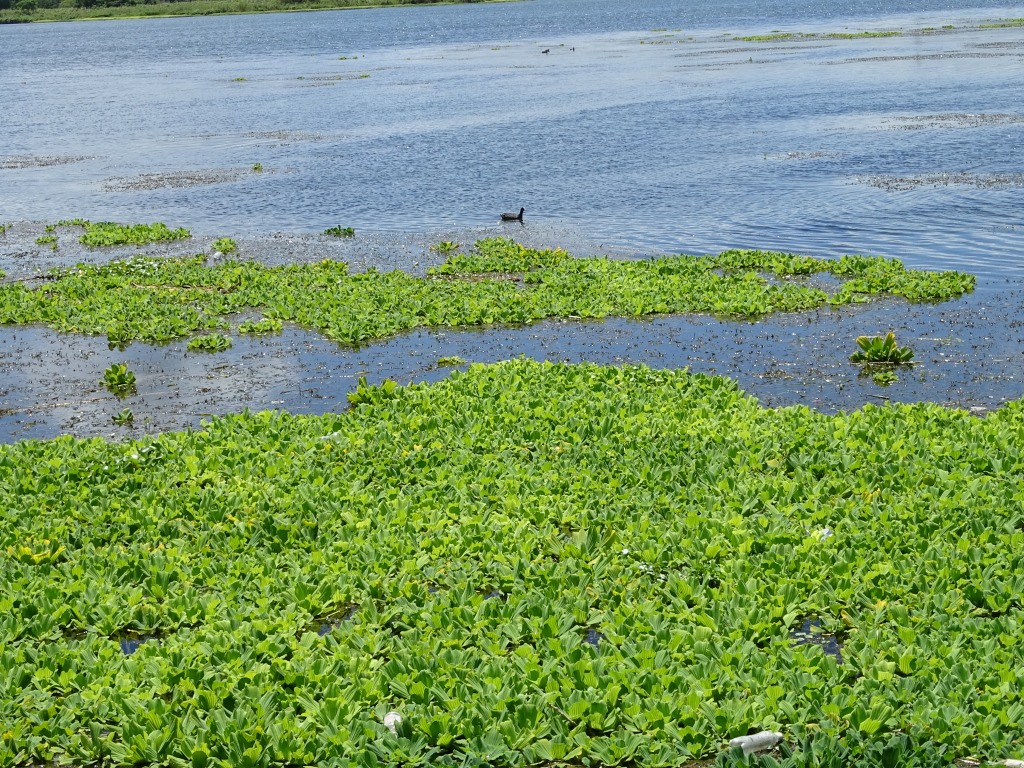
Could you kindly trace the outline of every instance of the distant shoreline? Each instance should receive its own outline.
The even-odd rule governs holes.
[[[164,18],[200,16],[252,14],[309,11],[342,10],[430,5],[473,4],[487,2],[509,2],[514,0],[177,0],[179,1],[113,6],[40,8],[30,11],[15,9],[0,10],[0,24],[94,20]]]

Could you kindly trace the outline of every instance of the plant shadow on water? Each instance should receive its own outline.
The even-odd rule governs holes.
[[[150,633],[127,633],[113,638],[118,642],[120,649],[125,656],[133,655],[143,644],[150,642],[157,642],[161,639],[161,635]]]

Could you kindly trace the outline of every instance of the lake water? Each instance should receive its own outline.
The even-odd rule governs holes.
[[[565,245],[578,255],[716,252],[729,247],[773,248],[829,257],[858,252],[900,257],[911,266],[968,270],[980,276],[974,295],[935,306],[885,302],[851,314],[824,312],[767,318],[753,325],[697,316],[582,323],[555,321],[517,329],[422,330],[361,350],[344,349],[297,328],[264,340],[237,337],[234,349],[214,356],[188,355],[184,342],[109,351],[104,338],[59,335],[42,328],[0,327],[0,441],[63,433],[129,435],[198,425],[203,415],[266,407],[309,413],[341,409],[356,379],[429,380],[448,374],[435,361],[450,354],[481,363],[522,355],[542,359],[645,363],[729,375],[767,404],[803,403],[828,411],[883,400],[933,400],[982,412],[1022,395],[1024,263],[1024,28],[981,29],[987,20],[1024,17],[1024,8],[933,0],[843,3],[650,0],[530,0],[512,3],[270,15],[0,26],[0,222],[19,222],[0,237],[0,267],[16,280],[84,259],[130,255],[131,251],[88,252],[73,245],[74,232],[62,230],[58,251],[34,244],[45,223],[73,217],[189,226],[197,237],[174,248],[201,250],[216,236],[238,237],[243,255],[279,262],[337,256],[361,267],[424,269],[434,258],[430,243],[504,233],[534,245]],[[920,364],[884,391],[848,362],[854,336],[890,330],[916,350]],[[96,383],[105,367],[121,360],[139,373],[139,392],[122,403]],[[777,30],[819,34],[805,39],[744,42],[738,38]],[[824,33],[896,30],[901,36],[834,40]],[[356,239],[338,241],[317,234],[334,225],[355,227]],[[498,225],[499,211],[527,208],[524,224]],[[134,427],[114,427],[110,418],[127,405],[137,414]]]
[[[1024,16],[1023,6],[929,0],[838,3],[742,0],[697,3],[672,0],[531,0],[527,2],[312,13],[0,26],[0,218],[52,221],[75,217],[128,221],[162,221],[219,237],[280,231],[310,233],[335,225],[354,226],[359,233],[492,227],[500,211],[526,207],[526,226],[582,231],[599,246],[642,253],[715,251],[730,247],[774,248],[828,256],[851,252],[885,253],[917,266],[959,268],[993,278],[1024,275],[1024,226],[1020,205],[1024,176],[1024,28],[976,29],[985,20]],[[779,30],[822,33],[900,29],[907,34],[886,38],[743,42],[736,37]]]

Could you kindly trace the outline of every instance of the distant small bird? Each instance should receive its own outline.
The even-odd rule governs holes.
[[[550,53],[550,49],[546,49],[542,51],[543,54],[547,54]]]
[[[525,209],[524,207],[521,207],[518,214],[507,212],[501,213],[501,221],[518,221],[522,222]]]

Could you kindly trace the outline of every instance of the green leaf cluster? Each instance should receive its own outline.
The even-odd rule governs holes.
[[[196,351],[215,352],[227,350],[232,346],[232,341],[230,337],[223,334],[214,333],[205,335],[196,336],[189,340],[186,348],[190,351]]]
[[[444,254],[450,254],[462,246],[458,243],[453,241],[442,241],[430,247],[431,250]]]
[[[237,251],[237,244],[234,239],[225,237],[215,240],[211,245],[212,249],[221,253],[222,254],[228,254]]]
[[[162,223],[128,225],[111,222],[85,222],[85,232],[80,238],[80,242],[88,246],[99,247],[123,245],[143,245],[156,242],[177,240],[192,237],[188,229],[180,228],[172,230]]]
[[[361,387],[350,412],[313,417],[267,412],[214,419],[202,431],[167,434],[126,443],[64,438],[0,446],[0,764],[328,766],[676,765],[719,752],[726,739],[756,729],[782,730],[792,739],[860,765],[905,733],[913,747],[952,757],[1024,757],[1024,401],[979,418],[930,404],[897,405],[826,416],[803,407],[765,409],[726,379],[639,367],[540,364],[523,360],[459,371],[435,385]],[[792,633],[810,617],[839,644],[841,659]],[[393,735],[382,720],[392,709],[404,719]]]
[[[276,318],[260,318],[262,319],[244,321],[238,325],[238,333],[260,335],[282,332],[283,328],[283,322]]]
[[[112,417],[112,421],[119,426],[126,426],[132,424],[134,421],[134,414],[130,409],[126,408],[113,416]]]
[[[858,363],[909,364],[914,356],[913,350],[908,347],[900,347],[896,342],[894,332],[890,331],[883,337],[859,336],[856,340],[859,349],[850,356],[850,361]]]
[[[128,369],[127,363],[115,363],[105,370],[100,383],[113,393],[121,396],[129,394],[136,390],[136,377],[134,373]]]
[[[349,274],[345,263],[332,261],[272,267],[253,262],[224,261],[208,267],[203,256],[180,258],[137,257],[100,266],[83,264],[57,275],[55,280],[35,290],[20,284],[0,286],[0,323],[44,323],[63,332],[106,334],[113,345],[135,340],[160,341],[227,327],[229,314],[260,309],[265,317],[313,329],[338,342],[356,345],[419,327],[531,322],[550,317],[632,317],[664,313],[700,312],[732,317],[750,317],[869,300],[872,295],[895,294],[916,301],[949,298],[973,289],[974,277],[956,272],[907,271],[898,260],[850,255],[833,261],[773,252],[731,250],[716,256],[672,256],[643,261],[618,261],[601,258],[575,259],[562,250],[532,250],[501,237],[478,242],[473,254],[451,254],[435,276],[424,278],[397,271]],[[832,294],[807,284],[805,275],[828,271],[842,281]]]
[[[342,227],[339,225],[324,230],[323,234],[326,235],[341,238],[350,238],[355,236],[355,230],[351,227]]]
[[[48,245],[52,250],[56,251],[57,247],[57,236],[52,234],[48,234],[36,238],[35,243],[38,245]]]

